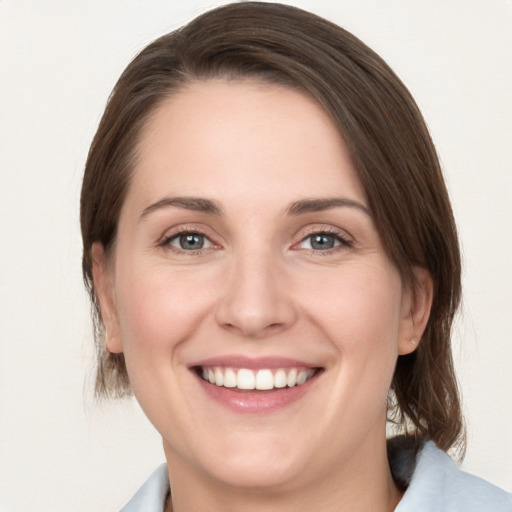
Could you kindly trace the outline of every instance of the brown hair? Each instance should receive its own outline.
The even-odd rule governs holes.
[[[86,165],[81,198],[81,225],[83,237],[83,267],[84,279],[92,300],[98,361],[96,391],[99,396],[121,396],[131,391],[123,355],[106,353],[102,321],[92,279],[91,247],[94,242],[101,242],[108,254],[115,240],[120,210],[129,186],[133,157],[141,127],[162,101],[193,80],[252,78],[302,90],[320,103],[329,114],[347,144],[367,195],[372,214],[387,252],[408,285],[414,284],[413,266],[422,266],[431,273],[434,285],[433,303],[427,328],[416,351],[398,358],[392,384],[395,400],[394,417],[403,428],[432,439],[444,450],[463,438],[463,421],[451,354],[450,339],[452,322],[460,300],[460,256],[456,229],[448,196],[436,152],[421,114],[407,89],[383,60],[357,38],[338,26],[312,14],[291,6],[258,2],[244,2],[226,5],[203,14],[184,27],[160,38],[148,46],[131,62],[115,86],[91,146]]]

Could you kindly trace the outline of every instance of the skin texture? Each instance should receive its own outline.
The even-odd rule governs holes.
[[[230,510],[352,510],[392,511],[400,498],[387,466],[385,439],[386,400],[397,356],[414,350],[427,321],[431,300],[431,281],[425,270],[414,269],[419,282],[416,300],[385,253],[367,205],[365,195],[344,143],[326,113],[311,99],[297,91],[248,81],[218,81],[192,83],[162,104],[147,123],[141,135],[133,178],[120,218],[117,241],[108,262],[99,243],[93,246],[94,279],[107,332],[107,348],[112,352],[124,352],[132,386],[139,403],[162,436],[171,479],[174,512]],[[210,398],[190,366],[206,358],[231,356],[292,358],[322,369],[298,401],[269,413],[249,414],[233,411]],[[295,214],[289,212],[290,205],[300,200],[340,198],[357,203]],[[162,205],[162,199],[190,197],[212,200],[223,213],[192,210],[179,205]],[[184,250],[174,237],[185,230],[206,236],[202,250]],[[329,249],[312,249],[311,234],[324,232],[335,246]]]

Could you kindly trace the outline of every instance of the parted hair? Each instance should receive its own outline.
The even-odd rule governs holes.
[[[123,355],[108,353],[105,348],[103,324],[92,277],[92,243],[101,242],[108,256],[114,246],[120,211],[129,187],[137,143],[144,124],[161,103],[192,81],[251,79],[300,90],[318,102],[330,116],[346,144],[367,196],[371,212],[387,254],[397,267],[405,285],[414,288],[413,267],[420,266],[430,271],[433,281],[433,302],[427,327],[416,350],[412,354],[399,356],[392,382],[390,416],[407,433],[432,439],[443,450],[463,443],[463,422],[458,388],[454,372],[451,348],[451,330],[461,293],[461,266],[457,232],[448,195],[436,151],[421,113],[408,90],[383,59],[350,33],[331,22],[292,6],[259,2],[240,2],[223,6],[200,15],[187,25],[156,40],[140,52],[127,67],[114,87],[88,154],[81,195],[81,225],[83,240],[83,276],[91,298],[97,356],[96,391],[97,396],[121,397],[130,394],[130,385]]]

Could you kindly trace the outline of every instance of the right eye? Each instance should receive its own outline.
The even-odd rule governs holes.
[[[204,235],[200,233],[188,232],[183,232],[171,236],[164,241],[163,246],[167,245],[182,251],[198,251],[207,248],[212,247],[212,242]]]

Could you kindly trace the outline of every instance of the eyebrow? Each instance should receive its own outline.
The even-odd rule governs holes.
[[[220,216],[224,214],[222,207],[214,201],[206,198],[192,197],[166,197],[146,207],[142,212],[140,218],[143,219],[154,211],[169,207],[176,207],[192,211]],[[337,198],[305,199],[293,202],[285,209],[284,213],[288,215],[296,216],[308,213],[319,212],[340,207],[349,207],[358,209],[371,217],[370,210],[360,202],[346,198]]]
[[[319,212],[339,207],[349,207],[359,209],[367,215],[371,217],[370,210],[360,202],[346,198],[333,197],[335,198],[313,199],[305,199],[294,202],[284,211],[289,215],[299,215],[314,212]]]
[[[194,197],[166,197],[145,208],[142,212],[140,218],[142,219],[146,217],[154,211],[172,206],[188,210],[193,211],[221,216],[223,212],[222,208],[215,202],[209,199]]]

